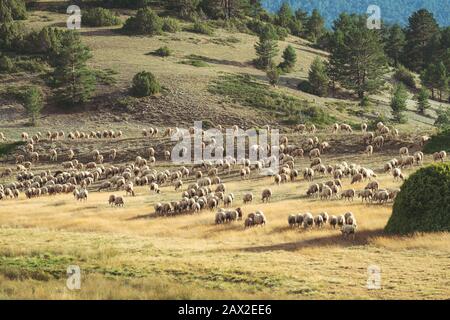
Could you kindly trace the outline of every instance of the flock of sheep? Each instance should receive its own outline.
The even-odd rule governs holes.
[[[29,199],[46,195],[72,193],[77,201],[88,201],[89,191],[124,191],[125,195],[136,196],[135,186],[148,186],[149,193],[160,193],[163,186],[173,186],[176,191],[181,190],[181,200],[154,204],[155,216],[169,216],[198,213],[203,210],[217,210],[214,223],[222,224],[243,219],[245,228],[265,225],[267,221],[262,211],[251,212],[244,220],[242,208],[230,209],[235,201],[235,196],[227,188],[220,175],[230,175],[233,170],[239,174],[242,179],[249,179],[252,172],[257,172],[270,166],[274,156],[269,154],[267,157],[251,163],[249,159],[236,159],[229,156],[217,161],[205,160],[189,168],[185,166],[174,170],[157,170],[153,167],[156,163],[156,151],[150,147],[132,162],[114,166],[118,150],[114,149],[102,154],[99,150],[92,151],[90,155],[92,161],[83,163],[76,158],[72,149],[68,150],[64,161],[60,162],[61,168],[52,172],[48,170],[37,173],[33,172],[33,166],[40,161],[40,155],[35,150],[35,145],[46,140],[40,132],[32,136],[24,132],[21,137],[26,144],[22,153],[16,154],[16,180],[0,186],[0,199],[19,198],[21,191]],[[328,141],[321,141],[315,136],[308,138],[300,145],[289,144],[288,136],[282,136],[278,147],[280,168],[278,172],[273,172],[274,184],[279,184],[296,181],[302,175],[304,180],[311,182],[306,192],[307,197],[329,200],[334,198],[352,201],[356,197],[360,197],[362,201],[382,203],[395,199],[400,189],[382,189],[376,180],[377,176],[375,170],[353,163],[325,164],[321,157],[332,146]],[[340,227],[344,235],[354,235],[356,231],[356,221],[352,213],[337,217],[322,213],[314,217],[309,213],[289,216],[289,224],[308,228],[314,225],[321,227],[328,222],[333,227]],[[423,164],[424,156],[419,150],[411,156],[408,147],[401,147],[399,151],[400,159],[392,159],[379,171],[391,174],[395,180],[405,178],[402,169]],[[399,136],[398,131],[379,123],[375,132],[367,132],[367,123],[361,126],[366,153],[372,155],[374,147],[381,149],[387,140]],[[121,131],[105,130],[86,133],[77,131],[66,134],[62,131],[47,133],[46,138],[49,142],[64,139],[117,139],[123,136]],[[109,206],[122,207],[126,204],[123,195],[111,194],[108,200]],[[292,133],[305,133],[314,134],[318,130],[314,125],[308,126],[302,124],[295,127]],[[300,171],[294,167],[297,158],[303,158],[306,153],[309,157],[311,165]],[[350,135],[354,130],[347,124],[336,124],[331,127],[333,133],[342,132]],[[356,190],[352,188],[342,189],[346,178],[352,184],[367,181],[366,187],[362,190]],[[206,143],[215,144],[215,140],[190,127],[186,132],[193,134],[201,134],[203,141],[202,147],[206,148]],[[157,127],[142,130],[143,137],[150,138],[158,136],[160,132]],[[261,202],[269,202],[272,196],[272,190],[267,188],[261,191]],[[59,153],[53,148],[48,150],[49,160],[58,163]],[[177,128],[166,128],[161,137],[168,137],[182,130]],[[445,161],[447,155],[444,150],[433,155],[434,161]],[[252,192],[242,195],[243,204],[251,203],[254,199]],[[14,174],[13,168],[5,168],[0,177],[8,177]],[[314,183],[315,178],[330,176],[328,181]],[[165,150],[161,156],[167,160],[170,156],[170,151]],[[429,137],[420,137],[419,145],[423,145]],[[184,188],[185,182],[190,179],[195,180]],[[105,158],[110,160],[110,165],[104,165]],[[217,146],[216,150],[223,152],[223,146]],[[0,138],[6,140],[5,135],[0,132]],[[257,150],[259,145],[248,146]],[[275,149],[268,148],[269,153]]]

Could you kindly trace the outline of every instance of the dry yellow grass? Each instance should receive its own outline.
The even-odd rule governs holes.
[[[2,202],[0,209],[0,273],[2,279],[0,298],[56,298],[71,299],[148,298],[152,299],[199,298],[227,299],[231,298],[352,299],[444,299],[450,296],[448,259],[450,251],[448,233],[419,235],[411,237],[387,237],[382,232],[391,211],[391,205],[367,205],[355,200],[352,204],[341,200],[321,201],[302,197],[309,183],[302,181],[275,186],[268,177],[246,181],[227,181],[228,190],[237,195],[236,206],[241,206],[241,196],[246,191],[252,191],[259,198],[260,191],[270,185],[275,194],[270,204],[262,204],[258,198],[251,205],[242,206],[245,214],[260,208],[266,215],[269,223],[264,227],[244,230],[242,222],[218,226],[214,225],[214,212],[206,211],[199,214],[166,218],[153,218],[153,205],[156,201],[179,199],[179,193],[166,186],[160,195],[150,195],[147,188],[138,188],[136,197],[127,197],[125,208],[110,208],[107,203],[109,192],[91,193],[87,203],[77,203],[71,195]],[[358,221],[358,233],[355,241],[342,239],[339,230],[332,230],[328,226],[321,230],[290,229],[287,225],[287,214],[308,211],[317,214],[323,210],[336,215],[352,210]],[[83,274],[81,291],[73,292],[65,289],[65,270],[69,264],[80,265]],[[367,290],[367,269],[372,264],[382,268],[382,290]],[[399,185],[383,174],[379,180],[383,186],[394,187]],[[350,184],[346,178],[344,188]],[[355,187],[362,188],[364,183]]]

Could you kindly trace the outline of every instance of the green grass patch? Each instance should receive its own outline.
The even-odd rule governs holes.
[[[211,93],[227,97],[233,101],[242,104],[242,105],[270,111],[285,124],[291,124],[311,122],[319,126],[327,125],[334,122],[335,118],[327,114],[320,108],[307,101],[277,91],[268,85],[257,81],[256,79],[248,75],[223,74],[216,80],[211,83],[208,89]]]

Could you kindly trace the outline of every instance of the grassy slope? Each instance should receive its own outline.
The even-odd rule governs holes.
[[[145,122],[155,124],[173,121],[172,125],[185,122],[189,124],[194,120],[187,116],[193,114],[204,119],[212,119],[214,123],[227,122],[241,122],[245,127],[260,122],[273,122],[272,116],[263,111],[241,106],[237,103],[231,103],[222,97],[213,95],[207,92],[207,85],[222,72],[235,73],[247,73],[265,82],[265,74],[251,66],[250,62],[254,57],[254,45],[256,37],[244,34],[231,33],[220,29],[212,37],[184,32],[153,37],[130,37],[118,34],[107,28],[82,28],[83,40],[92,48],[94,56],[90,63],[97,68],[110,68],[119,72],[119,84],[111,92],[123,92],[127,90],[132,76],[142,70],[149,70],[155,73],[170,93],[168,98],[146,101],[150,108],[147,113],[155,116],[145,115]],[[298,63],[293,73],[283,76],[278,90],[299,97],[323,108],[328,113],[335,115],[338,120],[358,123],[362,119],[351,112],[357,109],[355,102],[330,98],[321,98],[298,91],[295,87],[300,79],[306,79],[309,66],[317,54],[326,58],[326,53],[308,47],[302,39],[290,37],[285,41],[279,41],[280,55],[276,60],[281,61],[281,52],[288,44],[292,44],[298,52]],[[27,25],[33,28],[40,28],[45,25],[54,25],[63,26],[67,15],[39,11],[31,13]],[[408,112],[409,124],[398,126],[403,130],[429,129],[434,118],[419,116],[414,112]],[[374,104],[368,112],[374,114],[379,113],[389,115],[389,94],[374,95]],[[55,123],[68,125],[79,118],[68,115],[53,115],[42,120],[42,127],[50,127]],[[179,63],[191,55],[205,56],[209,66],[200,68]],[[165,59],[147,54],[164,45],[174,50],[174,55]],[[232,36],[239,39],[240,43],[226,43],[225,39]],[[129,122],[138,122],[143,119],[140,113]],[[438,104],[434,103],[429,115],[433,116]],[[23,123],[19,118],[14,126],[22,127]],[[410,110],[414,110],[414,102],[409,101]],[[114,100],[105,104],[109,106],[115,105]],[[157,113],[158,107],[164,110],[161,114]],[[111,121],[107,116],[103,122]],[[164,113],[170,115],[165,118]]]
[[[0,297],[55,298],[281,298],[307,299],[312,298],[334,299],[341,298],[399,298],[440,299],[449,297],[448,282],[450,274],[447,267],[449,234],[416,235],[410,238],[386,237],[382,232],[391,211],[391,205],[366,205],[357,200],[353,204],[339,200],[323,201],[303,197],[309,183],[303,181],[277,186],[268,177],[243,182],[236,181],[235,174],[230,178],[225,178],[228,190],[237,196],[235,206],[241,206],[243,193],[251,190],[259,199],[260,190],[270,185],[275,194],[270,204],[261,204],[258,198],[250,205],[242,206],[245,213],[258,209],[264,210],[268,220],[267,227],[244,230],[242,221],[220,227],[213,224],[214,212],[205,211],[197,215],[168,218],[154,218],[152,206],[155,202],[179,199],[179,192],[174,192],[172,187],[165,187],[160,195],[150,195],[147,188],[138,188],[136,198],[126,197],[125,209],[110,208],[105,201],[112,192],[91,193],[88,203],[76,203],[71,195],[35,199],[4,202],[0,209],[0,277],[2,281]],[[350,209],[357,218],[359,229],[356,241],[342,239],[339,231],[327,228],[312,231],[294,230],[287,227],[287,214],[311,211],[314,215],[326,210],[329,214],[342,214]],[[70,263],[80,265],[83,273],[82,291],[73,293],[65,289],[65,270]],[[365,289],[367,267],[374,263],[382,268],[383,290],[373,291]],[[392,154],[371,158],[354,156],[345,158],[377,169]],[[391,177],[382,174],[379,180],[383,187],[397,187]],[[335,163],[344,157],[330,155],[325,158],[326,163]],[[344,179],[344,188],[350,188],[349,179]],[[307,166],[307,160],[298,162],[299,167]],[[361,189],[366,184],[358,184],[354,188]],[[428,266],[425,276],[423,267]]]

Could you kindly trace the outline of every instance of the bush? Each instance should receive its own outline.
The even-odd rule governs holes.
[[[410,234],[416,232],[429,232],[450,231],[450,164],[445,163],[433,165],[420,169],[409,177],[402,186],[400,192],[396,198],[393,208],[393,212],[385,228],[386,232],[392,234]]]
[[[172,52],[167,46],[163,46],[154,51],[153,54],[162,57],[167,57],[171,55],[172,53]]]
[[[448,129],[442,131],[437,134],[432,136],[430,140],[426,143],[423,149],[424,152],[430,154],[444,150],[448,152],[450,152],[450,128],[446,128]]]
[[[434,123],[435,126],[441,129],[443,129],[450,128],[450,110],[448,109],[444,109],[441,105],[440,107],[437,111],[437,114],[438,116]]]
[[[17,52],[22,48],[23,44],[23,40],[27,33],[25,27],[22,23],[16,22],[10,23],[0,23],[0,49],[13,51]]]
[[[408,87],[414,89],[416,88],[416,83],[415,78],[411,71],[400,65],[394,74],[393,77],[395,80],[402,83]]]
[[[9,73],[13,72],[14,68],[14,64],[12,60],[8,57],[4,55],[0,56],[0,73]]]
[[[301,80],[298,84],[297,87],[299,90],[308,93],[313,94],[313,89],[309,81],[305,80]]]
[[[25,1],[23,0],[2,0],[2,4],[0,6],[0,18],[4,19],[3,20],[3,21],[7,21],[8,19],[19,20],[25,20],[27,16]]]
[[[142,97],[156,94],[160,92],[160,84],[152,73],[143,71],[134,76],[133,80],[132,91],[134,95],[138,97]]]
[[[180,24],[179,24],[178,20],[170,17],[164,17],[163,20],[162,30],[166,32],[173,33],[175,33],[181,30]]]
[[[149,8],[142,8],[144,9],[139,9],[134,17],[130,17],[125,23],[122,29],[125,33],[132,34],[145,35],[149,35],[153,36],[162,33],[162,29],[163,21],[154,11]]]
[[[107,9],[102,8],[98,6],[97,8],[89,9],[83,13],[82,18],[82,22],[87,25],[93,27],[97,27],[110,26],[119,25],[121,22],[120,18],[114,13]]]
[[[189,30],[191,32],[208,35],[210,36],[214,35],[214,31],[208,24],[208,23],[198,20],[197,19]]]

